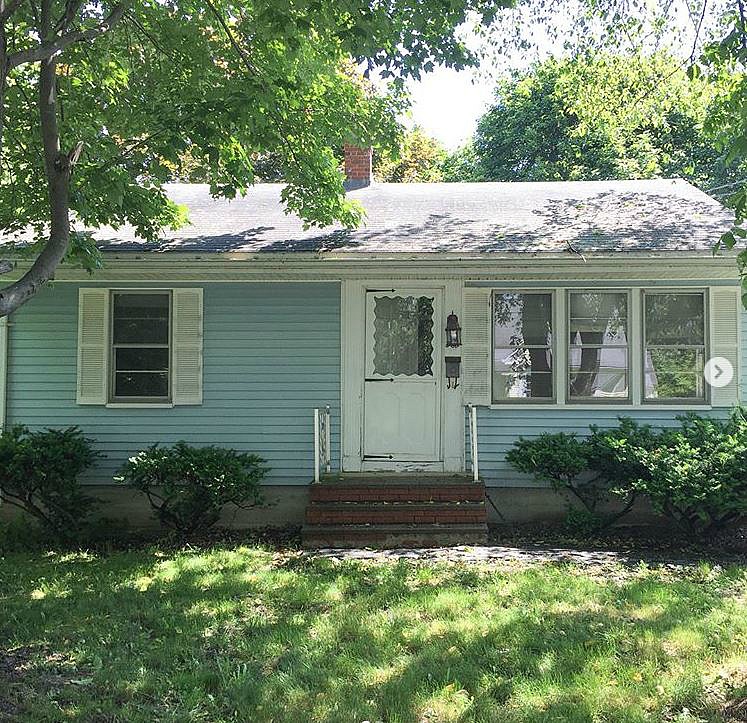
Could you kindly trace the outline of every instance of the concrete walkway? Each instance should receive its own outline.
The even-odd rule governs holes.
[[[398,561],[441,563],[471,563],[498,566],[506,565],[515,566],[550,563],[571,563],[586,567],[631,567],[645,563],[675,570],[696,565],[700,558],[675,558],[653,553],[606,551],[591,551],[563,548],[526,548],[502,546],[458,546],[451,547],[408,549],[348,549],[324,548],[303,553],[310,557],[318,557],[341,561],[352,560],[377,562]]]

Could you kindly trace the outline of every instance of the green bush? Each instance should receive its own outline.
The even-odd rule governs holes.
[[[664,431],[656,448],[640,451],[640,459],[647,472],[633,484],[638,491],[646,494],[657,511],[673,520],[688,533],[702,535],[712,533],[747,514],[747,422],[739,409],[728,421],[710,419],[691,414],[679,418],[681,428]]]
[[[658,431],[627,418],[621,418],[618,427],[602,430],[592,425],[590,437],[581,440],[571,434],[543,434],[533,439],[520,439],[507,454],[507,461],[517,470],[534,475],[537,479],[550,482],[554,490],[569,492],[581,502],[582,509],[569,511],[569,522],[576,532],[592,532],[616,521],[629,512],[638,496],[646,495],[657,512],[671,519],[684,530],[693,535],[709,534],[747,515],[747,422],[739,409],[727,422],[691,415],[678,418],[679,428]],[[604,513],[599,512],[599,503],[611,493],[622,500],[620,509]]]
[[[607,495],[608,489],[602,477],[594,471],[590,461],[592,451],[587,439],[578,439],[576,435],[561,432],[554,434],[544,433],[533,439],[519,439],[506,456],[507,461],[518,471],[533,475],[538,481],[549,482],[556,492],[567,491],[581,503],[583,512],[570,508],[567,522],[574,532],[592,531],[608,524],[607,516],[599,514],[598,507],[600,503]]]
[[[61,540],[71,541],[79,538],[97,501],[84,493],[79,483],[79,475],[92,464],[99,455],[92,449],[91,440],[84,437],[80,429],[76,427],[58,430],[31,431],[20,424],[6,429],[0,434],[0,492],[5,502],[19,508],[35,518],[46,532]]]
[[[255,455],[215,446],[193,447],[180,440],[171,449],[155,445],[130,458],[116,477],[116,481],[143,492],[147,497],[161,524],[187,535],[207,529],[218,521],[224,506],[232,504],[244,509],[261,503],[260,482],[267,472],[263,459]]]

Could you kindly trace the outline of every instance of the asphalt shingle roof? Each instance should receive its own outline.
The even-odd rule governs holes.
[[[721,204],[679,178],[647,180],[527,183],[407,184],[376,184],[349,194],[366,208],[366,224],[351,231],[337,226],[304,230],[301,220],[286,213],[280,200],[281,184],[255,185],[245,197],[231,201],[211,198],[207,185],[175,184],[168,186],[169,197],[189,208],[191,225],[165,234],[159,244],[146,244],[134,236],[132,229],[102,229],[95,234],[108,251],[268,252],[463,253],[515,252],[563,252],[571,247],[579,252],[660,251],[708,251],[723,232],[729,228],[733,217]]]

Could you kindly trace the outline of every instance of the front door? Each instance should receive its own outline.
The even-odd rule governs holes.
[[[441,458],[441,296],[438,290],[411,290],[379,291],[367,290],[366,295],[366,325],[364,399],[363,460],[366,469],[390,468],[398,463],[421,463],[438,462]]]

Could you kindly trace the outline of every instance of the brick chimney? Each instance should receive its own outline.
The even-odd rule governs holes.
[[[366,187],[370,185],[373,179],[372,170],[372,148],[362,148],[351,144],[345,143],[343,147],[345,179],[344,186],[346,191],[354,190]]]

